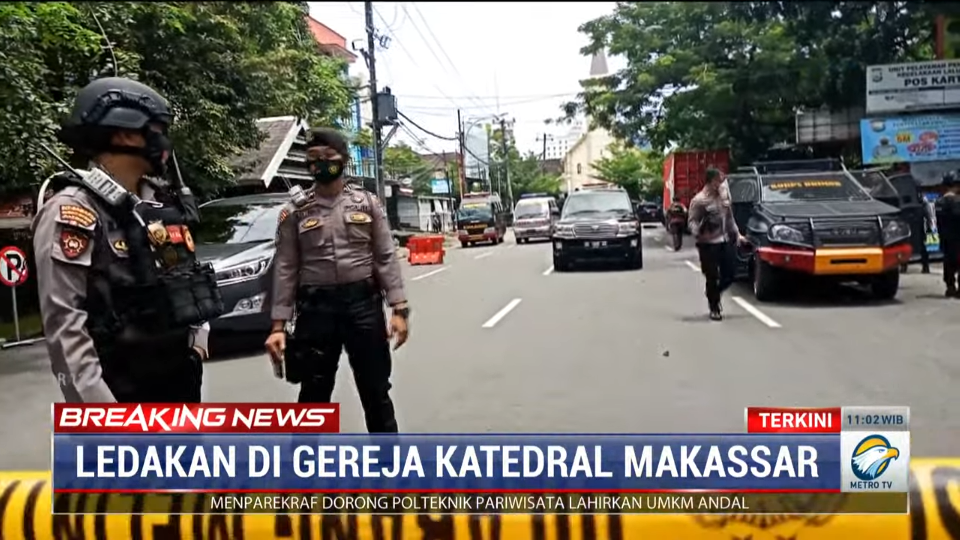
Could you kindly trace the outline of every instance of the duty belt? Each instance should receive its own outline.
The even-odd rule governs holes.
[[[373,278],[367,278],[360,281],[346,284],[330,285],[305,285],[298,288],[297,295],[297,311],[303,313],[331,307],[331,303],[337,304],[368,299],[381,293]]]

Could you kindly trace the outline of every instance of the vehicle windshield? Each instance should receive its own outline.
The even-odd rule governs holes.
[[[491,204],[487,202],[468,202],[462,204],[457,214],[460,221],[471,220],[489,220],[493,219]]]
[[[764,202],[830,201],[855,201],[870,200],[870,196],[853,180],[846,175],[834,173],[824,174],[809,173],[811,174],[765,175],[761,179]]]
[[[564,206],[564,216],[580,215],[589,213],[598,214],[608,214],[612,213],[623,214],[633,214],[630,198],[623,192],[613,191],[607,192],[581,192],[568,198]]]
[[[195,241],[200,244],[235,244],[273,241],[276,236],[277,222],[279,214],[285,203],[270,202],[269,203],[233,204],[214,204],[201,207],[201,223],[192,229]]]
[[[529,219],[545,217],[549,214],[547,202],[532,202],[528,203],[518,203],[514,212],[515,219]]]
[[[858,181],[866,188],[870,195],[876,198],[897,198],[899,195],[896,189],[887,179],[883,174],[877,171],[861,171],[854,174]]]

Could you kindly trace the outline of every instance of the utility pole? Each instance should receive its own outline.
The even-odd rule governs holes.
[[[501,116],[500,121],[501,135],[502,141],[503,163],[504,179],[507,185],[507,190],[509,203],[508,207],[512,208],[513,204],[513,198],[512,185],[509,173],[509,156],[508,135],[506,129],[506,119]]]
[[[373,141],[374,151],[374,176],[377,188],[377,196],[385,203],[385,188],[382,171],[381,125],[379,115],[379,97],[377,83],[375,50],[377,43],[376,30],[374,24],[373,1],[364,1],[365,21],[367,36],[367,46],[366,57],[370,76],[369,89],[369,94],[371,101]]]
[[[465,191],[466,176],[465,169],[465,137],[461,115],[461,112],[458,108],[457,112],[458,126],[458,171],[461,199]]]

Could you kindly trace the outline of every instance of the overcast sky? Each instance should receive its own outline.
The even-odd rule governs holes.
[[[587,43],[587,37],[576,30],[581,23],[613,11],[614,2],[543,3],[539,2],[374,2],[376,29],[392,39],[388,49],[376,51],[379,87],[389,86],[398,99],[398,108],[421,126],[440,135],[453,137],[457,130],[457,108],[470,119],[502,113],[516,120],[515,133],[520,150],[540,150],[543,133],[566,133],[564,126],[546,126],[543,120],[559,117],[559,105],[573,98],[580,88],[578,81],[589,74],[589,58],[580,55],[579,49]],[[311,16],[347,38],[348,46],[356,39],[366,43],[362,2],[310,2]],[[417,150],[437,152],[455,150],[456,143],[436,138],[423,134],[423,146]],[[354,74],[367,70],[361,57],[351,69]],[[397,137],[417,147],[401,129]],[[610,68],[615,69],[618,62],[610,61]]]

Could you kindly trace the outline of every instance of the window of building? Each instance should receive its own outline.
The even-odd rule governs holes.
[[[579,162],[577,165],[577,174],[582,174],[582,166]]]

